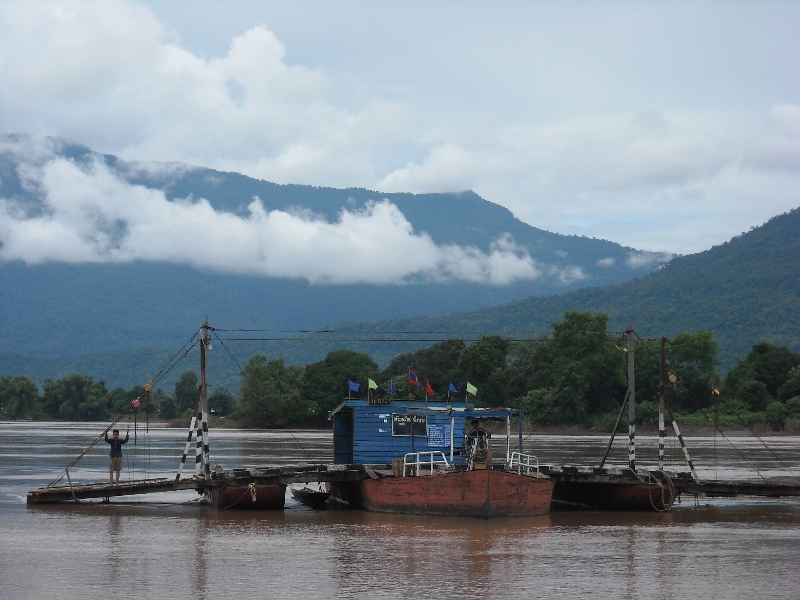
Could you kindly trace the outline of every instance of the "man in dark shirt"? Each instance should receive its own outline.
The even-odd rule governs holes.
[[[114,471],[116,471],[116,484],[118,484],[122,467],[122,445],[127,443],[129,439],[129,429],[126,433],[126,436],[124,440],[119,439],[119,429],[113,429],[113,438],[109,439],[106,431],[105,436],[105,440],[111,447],[110,453],[109,476],[109,483],[114,483],[113,478]]]

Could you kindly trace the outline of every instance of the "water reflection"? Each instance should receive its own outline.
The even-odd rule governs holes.
[[[197,505],[194,491],[73,505],[24,507],[25,490],[44,484],[97,433],[95,425],[0,425],[0,576],[4,597],[24,599],[120,595],[130,599],[159,597],[168,589],[173,596],[216,597],[352,598],[549,597],[651,598],[715,597],[726,598],[779,597],[800,588],[800,504],[798,500],[755,499],[701,500],[698,507],[687,497],[669,513],[556,512],[544,517],[489,520],[388,515],[336,510],[313,512],[288,498],[284,512],[235,512]],[[216,431],[212,434],[212,461],[227,467],[276,465],[330,460],[330,437],[328,432],[297,434],[297,441],[289,433]],[[603,453],[605,438],[542,436],[532,443],[543,462],[589,464]],[[154,430],[150,437],[150,474],[174,477],[186,435],[182,430]],[[694,456],[716,459],[720,476],[749,470],[737,451],[722,452],[711,437],[688,439]],[[102,481],[107,478],[107,453],[93,452],[75,471],[77,479]],[[769,442],[790,466],[800,463],[799,438],[782,438]],[[762,460],[758,445],[737,441],[749,458]],[[658,447],[645,439],[637,452],[646,466],[647,452]],[[761,466],[778,471],[765,457]],[[137,465],[145,465],[145,455],[137,454]],[[615,461],[625,460],[624,445]],[[148,447],[140,434],[140,449]]]

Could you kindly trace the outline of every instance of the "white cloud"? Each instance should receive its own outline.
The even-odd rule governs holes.
[[[670,261],[674,255],[670,253],[637,253],[631,252],[625,262],[626,265],[631,268],[639,268],[656,264],[664,264]]]
[[[614,265],[616,260],[612,257],[607,257],[602,259],[601,259],[596,262],[596,265],[604,267],[610,267]]]
[[[423,20],[418,5],[380,5],[368,12],[359,5],[252,4],[253,15],[225,29],[212,22],[243,14],[241,6],[181,6],[152,2],[153,9],[127,0],[34,0],[0,2],[0,132],[56,135],[135,161],[178,161],[242,173],[276,182],[420,192],[473,190],[532,225],[553,231],[607,238],[644,250],[690,252],[702,250],[798,205],[800,189],[800,106],[797,102],[796,42],[798,11],[786,5],[691,8],[690,4],[655,7],[612,6],[597,10],[526,3],[487,8],[444,3],[427,9]],[[183,34],[198,40],[216,36],[212,53],[184,41],[162,15],[184,10],[212,19],[200,36],[184,13]]]
[[[464,281],[498,285],[537,278],[541,272],[535,261],[506,234],[491,244],[488,254],[476,248],[451,245],[437,246],[426,233],[417,234],[397,207],[386,200],[369,203],[362,211],[343,210],[334,224],[304,212],[266,211],[259,199],[252,200],[245,217],[214,210],[206,200],[168,201],[161,191],[123,182],[99,160],[83,166],[64,158],[52,158],[39,164],[27,163],[21,171],[29,188],[41,191],[45,210],[28,211],[29,207],[7,198],[0,198],[0,260],[20,260],[35,264],[49,261],[80,262],[128,262],[137,260],[182,263],[223,272],[306,279],[313,283],[401,283],[411,281]]]
[[[586,279],[587,275],[584,273],[582,268],[577,266],[567,266],[559,272],[559,279],[563,284],[568,285],[572,283]]]

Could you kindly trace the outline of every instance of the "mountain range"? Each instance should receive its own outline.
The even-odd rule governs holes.
[[[126,387],[148,380],[207,317],[217,328],[262,330],[248,335],[262,338],[309,337],[301,332],[329,328],[350,339],[362,339],[381,332],[430,331],[467,338],[496,331],[514,337],[546,333],[567,309],[608,312],[616,329],[633,322],[641,336],[671,336],[683,331],[712,330],[720,344],[723,366],[743,355],[754,342],[766,339],[797,349],[800,214],[795,210],[709,251],[682,257],[643,252],[603,240],[550,233],[522,223],[506,209],[469,192],[446,194],[388,194],[362,189],[338,189],[276,184],[236,174],[177,164],[128,162],[59,140],[34,141],[21,135],[0,139],[0,199],[9,214],[38,215],[54,211],[42,171],[59,161],[82,173],[96,174],[99,170],[133,190],[160,193],[169,206],[194,206],[206,201],[220,219],[248,219],[248,205],[257,197],[266,210],[336,223],[383,200],[396,207],[416,234],[427,235],[438,248],[487,257],[500,244],[513,242],[513,254],[535,265],[534,274],[500,283],[447,277],[433,280],[415,276],[393,283],[328,283],[302,278],[277,277],[207,268],[179,260],[44,260],[34,264],[17,259],[0,260],[0,331],[4,348],[0,352],[0,373],[28,374],[37,381],[77,371]],[[393,355],[424,343],[336,342],[329,340],[303,341],[226,342],[226,346],[240,363],[256,350],[300,364],[320,359],[332,348],[346,346],[369,353],[384,365]],[[216,364],[218,380],[235,386],[236,363],[227,356]],[[125,236],[125,224],[110,223],[101,234]]]

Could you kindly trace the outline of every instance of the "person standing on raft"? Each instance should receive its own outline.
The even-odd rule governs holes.
[[[118,484],[122,467],[122,445],[127,443],[129,439],[129,430],[126,432],[126,436],[124,440],[119,439],[119,429],[113,429],[113,438],[110,439],[105,431],[105,442],[111,445],[110,453],[109,476],[109,483],[114,484],[113,475],[116,470],[116,484]]]

